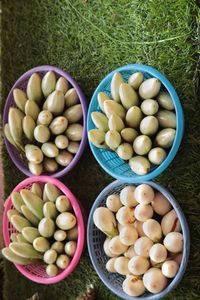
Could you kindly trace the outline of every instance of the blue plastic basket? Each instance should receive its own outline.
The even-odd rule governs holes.
[[[130,75],[138,71],[143,73],[146,80],[147,79],[153,77],[157,78],[161,81],[162,85],[162,89],[168,91],[173,101],[175,108],[177,120],[177,126],[175,139],[173,144],[166,158],[161,165],[157,166],[153,166],[148,174],[141,176],[134,173],[127,162],[118,157],[116,153],[112,151],[98,148],[89,142],[92,151],[94,156],[103,169],[113,177],[127,182],[141,182],[153,179],[164,171],[173,160],[179,148],[183,135],[184,121],[182,108],[177,94],[174,88],[166,77],[159,72],[155,69],[151,67],[145,65],[139,64],[130,64],[116,69],[106,76],[99,85],[95,91],[92,98],[89,108],[88,112],[87,125],[87,132],[95,127],[91,118],[91,113],[94,111],[100,111],[97,98],[99,92],[106,92],[110,97],[110,85],[112,77],[115,72],[120,72],[122,75],[125,81],[127,81]]]
[[[103,243],[105,239],[105,235],[94,225],[93,220],[93,214],[96,208],[100,206],[105,206],[107,196],[111,194],[120,192],[122,188],[129,184],[116,180],[107,186],[99,195],[95,201],[90,212],[87,229],[87,244],[89,252],[90,257],[95,270],[100,278],[107,287],[109,289],[115,294],[119,297],[126,300],[140,299],[151,300],[161,299],[168,294],[178,285],[182,278],[185,272],[188,261],[190,249],[190,235],[187,222],[183,212],[179,205],[171,193],[169,193],[167,189],[157,183],[153,182],[143,182],[152,186],[156,190],[162,193],[168,200],[171,204],[175,210],[178,217],[181,225],[184,242],[183,247],[183,256],[182,261],[177,274],[163,291],[157,294],[146,293],[140,297],[131,297],[124,293],[122,289],[122,283],[126,277],[120,275],[116,273],[109,273],[105,267],[106,263],[109,259],[104,252],[103,247]]]

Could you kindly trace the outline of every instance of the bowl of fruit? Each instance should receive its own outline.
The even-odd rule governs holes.
[[[35,176],[26,179],[17,185],[5,202],[3,218],[3,234],[6,247],[1,251],[4,257],[15,264],[16,268],[26,277],[35,282],[43,284],[53,284],[62,280],[71,274],[79,261],[84,247],[85,233],[85,228],[83,212],[77,199],[65,185],[56,179],[46,176]]]
[[[142,64],[131,64],[116,69],[105,77],[94,92],[88,111],[87,128],[90,147],[96,159],[103,169],[113,177],[128,182],[141,182],[152,179],[164,171],[173,160],[179,148],[183,134],[183,111],[178,97],[174,88],[165,76],[153,68]]]
[[[39,66],[28,71],[21,76],[16,82],[12,88],[7,98],[5,105],[3,119],[5,141],[8,152],[15,165],[27,176],[50,175],[54,177],[61,177],[70,171],[76,164],[80,158],[86,146],[86,121],[87,109],[86,100],[80,88],[74,79],[66,72],[56,67],[50,66]]]
[[[106,187],[99,195],[95,201],[91,210],[88,222],[87,235],[87,243],[91,260],[98,275],[105,285],[120,298],[128,300],[135,299],[134,297],[139,297],[142,299],[160,299],[172,291],[179,283],[184,274],[188,262],[190,247],[190,238],[188,226],[183,212],[174,197],[163,187],[157,183],[151,181],[132,185],[117,180]]]

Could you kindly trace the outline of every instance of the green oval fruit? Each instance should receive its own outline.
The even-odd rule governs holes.
[[[143,118],[140,124],[140,130],[142,134],[147,135],[152,135],[156,133],[158,129],[159,126],[157,118],[153,116],[148,116],[144,118]]]
[[[23,125],[23,131],[26,137],[31,141],[35,140],[34,139],[34,130],[36,126],[36,124],[34,120],[31,116],[28,115],[23,118],[23,122],[22,127]]]
[[[55,225],[53,221],[49,218],[43,218],[40,222],[38,226],[38,230],[41,236],[48,238],[52,236],[53,236],[55,229]]]
[[[150,150],[152,146],[152,142],[150,138],[148,136],[144,135],[139,135],[141,136],[136,137],[133,143],[133,148],[136,154],[143,155],[147,154]]]
[[[43,162],[43,166],[46,171],[52,173],[57,171],[58,167],[58,165],[56,161],[54,160],[56,159],[50,158],[45,158]]]
[[[52,133],[52,134],[57,135],[58,135],[64,132],[66,129],[68,125],[68,120],[63,116],[59,116],[55,118],[51,123],[49,127]]]
[[[27,100],[27,96],[25,92],[23,90],[16,88],[13,91],[13,96],[15,103],[20,110],[24,112],[25,110],[25,104]]]
[[[156,78],[150,78],[144,81],[143,81],[139,88],[139,95],[144,99],[149,99],[153,98],[158,95],[159,92],[161,87],[161,82]]]
[[[49,201],[45,203],[43,207],[43,213],[46,218],[55,219],[58,214],[55,204],[52,202]]]
[[[56,224],[60,229],[64,230],[68,230],[72,228],[76,225],[76,218],[72,213],[66,212],[64,212],[59,215],[58,216],[56,219]]]
[[[67,151],[73,154],[76,154],[78,152],[80,144],[77,142],[69,142],[69,144],[67,148]]]
[[[42,198],[42,189],[39,183],[36,182],[32,184],[31,188],[31,192],[35,194],[41,198]]]
[[[23,236],[28,242],[33,243],[33,242],[36,238],[40,236],[38,229],[34,227],[26,227],[22,229],[22,234]]]
[[[159,105],[163,108],[167,110],[174,110],[174,105],[171,97],[169,93],[165,92],[160,92],[157,98]]]
[[[35,101],[31,100],[27,100],[25,106],[25,114],[31,116],[35,122],[37,119],[40,111],[39,107]]]
[[[34,101],[38,103],[40,103],[43,97],[41,85],[41,78],[39,74],[35,73],[33,73],[29,79],[27,85],[27,95],[28,99]]]
[[[44,143],[41,148],[41,149],[45,156],[49,158],[53,158],[57,156],[59,152],[58,148],[55,145],[55,144],[48,142],[46,143]]]
[[[160,165],[164,160],[166,157],[166,152],[163,148],[157,147],[152,149],[151,149],[149,153],[148,154],[148,158],[151,163],[156,165]]]
[[[53,118],[53,116],[51,112],[47,110],[42,110],[39,114],[37,120],[37,124],[45,125],[48,126],[51,122]]]
[[[20,192],[20,194],[24,202],[31,212],[40,220],[43,218],[43,200],[35,194],[31,192],[32,191],[26,189],[22,189]]]
[[[77,93],[75,89],[76,88],[73,88],[69,89],[66,93],[64,99],[65,97],[65,102],[67,107],[70,107],[78,103],[79,103],[79,98]]]
[[[106,100],[104,103],[104,110],[107,117],[107,119],[108,117],[109,119],[112,114],[116,114],[122,119],[126,118],[125,117],[125,110],[123,106],[116,102],[112,100]]]
[[[121,131],[121,135],[124,140],[124,141],[132,143],[137,136],[138,136],[138,132],[133,128],[125,128]]]
[[[69,84],[68,82],[64,77],[61,77],[57,80],[55,89],[59,91],[63,92],[64,95],[68,90],[69,88]]]
[[[34,226],[37,226],[39,224],[39,220],[30,210],[26,205],[22,205],[21,208],[23,214],[27,220],[31,222]]]
[[[156,135],[155,141],[156,145],[157,145],[164,148],[168,148],[172,146],[176,133],[176,130],[175,130],[171,128],[167,128],[162,130]]]
[[[65,252],[68,256],[73,257],[76,251],[77,243],[74,241],[70,241],[66,243],[65,246]]]
[[[10,217],[10,221],[13,226],[14,226],[17,231],[22,232],[22,229],[25,227],[31,226],[31,224],[28,220],[23,217],[19,215],[15,215],[17,214],[13,215]]]
[[[60,230],[56,230],[58,231],[55,231],[54,235],[54,239],[57,241],[61,241],[60,242],[65,240],[67,238],[67,234],[66,231]]]
[[[136,72],[134,73],[129,77],[128,82],[136,91],[142,83],[144,79],[143,73],[139,72]]]
[[[33,264],[37,262],[37,260],[33,259],[25,258],[15,254],[12,250],[7,247],[8,248],[3,248],[2,251],[3,256],[8,260],[16,264],[22,265],[26,265]]]
[[[40,148],[34,145],[28,144],[25,147],[25,151],[26,157],[30,163],[31,162],[32,162],[36,164],[40,164],[42,162],[43,158],[43,154]]]
[[[109,129],[112,130],[120,132],[125,126],[123,120],[116,114],[111,114],[108,122]]]
[[[13,242],[17,242],[17,237],[18,233],[14,232],[15,233],[11,233],[10,238],[11,241]]]
[[[41,143],[45,143],[49,140],[50,136],[50,131],[48,127],[44,125],[37,125],[34,130],[34,137],[37,141]]]
[[[158,120],[160,126],[164,128],[176,128],[176,114],[173,112],[166,110],[160,110],[157,114],[156,116]]]
[[[63,254],[61,255],[59,255],[56,261],[56,265],[61,269],[66,269],[70,263],[70,260],[68,256]]]
[[[11,134],[9,125],[7,122],[4,127],[4,134],[6,138],[12,145],[18,149],[18,146],[16,145],[14,140]],[[22,147],[23,149],[23,146]]]
[[[20,215],[18,216],[22,215],[19,213],[20,212],[14,209],[9,209],[7,212],[7,216],[10,222],[11,218],[11,216],[16,215]]]
[[[12,203],[14,207],[17,211],[21,213],[22,212],[21,207],[23,204],[24,206],[24,202],[19,192],[12,192],[11,197]]]
[[[55,250],[51,249],[47,250],[44,254],[43,259],[46,264],[52,264],[56,261],[57,257],[57,252]]]
[[[23,148],[22,145],[22,123],[24,115],[22,113],[19,109],[11,107],[9,110],[8,117],[9,130],[12,137],[16,145],[20,147],[18,148]]]
[[[81,119],[83,115],[81,104],[77,104],[75,105],[74,105],[70,107],[65,111],[63,115],[65,116],[69,123],[75,123],[81,120]]]
[[[62,213],[63,212],[69,211],[72,208],[69,200],[65,195],[61,195],[57,197],[56,202],[56,207],[58,211]]]
[[[58,135],[55,139],[55,145],[56,145],[58,149],[66,149],[68,147],[69,143],[69,142],[68,138],[64,135]]]
[[[105,143],[105,132],[101,130],[97,129],[93,129],[88,132],[88,138],[90,142],[94,145],[99,148],[107,148],[107,147]]]
[[[63,253],[64,251],[64,244],[62,242],[58,241],[57,241],[53,243],[51,247],[51,249],[53,249],[59,254]]]
[[[122,75],[118,72],[116,72],[113,76],[111,82],[111,93],[112,97],[116,102],[120,102],[120,98],[119,89],[120,85],[124,82]]]
[[[141,109],[144,114],[147,115],[152,115],[156,114],[159,108],[159,106],[157,102],[158,101],[156,101],[152,99],[147,99],[143,101],[141,105]]]
[[[46,238],[42,237],[36,237],[38,238],[34,239],[33,244],[34,249],[38,251],[39,252],[43,253],[47,251],[50,247],[50,243],[49,242]]]
[[[91,115],[92,120],[95,126],[99,129],[106,132],[108,129],[108,120],[107,118],[103,113],[99,112],[92,112]]]
[[[107,94],[103,92],[99,92],[97,97],[98,101],[98,103],[102,111],[105,112],[104,109],[104,103],[106,100],[110,100],[110,98]]]
[[[57,275],[58,273],[58,267],[57,266],[53,264],[49,264],[46,268],[46,272],[48,276],[53,277]]]
[[[44,76],[42,79],[41,88],[42,86],[42,91],[45,97],[49,97],[47,96],[52,93],[55,89],[56,83],[56,77],[54,72],[52,71],[48,71]]]
[[[122,143],[117,149],[116,151],[118,155],[121,159],[128,160],[133,156],[133,149],[131,145],[127,143]]]
[[[130,107],[138,105],[138,96],[134,89],[133,90],[132,86],[126,83],[122,83],[119,88],[119,93],[122,105],[127,109],[131,108]]]
[[[140,124],[142,117],[142,113],[139,107],[135,106],[132,107],[127,111],[126,116],[126,122],[129,127],[138,128]]]
[[[45,192],[47,197],[49,201],[54,202],[55,202],[57,198],[61,193],[59,189],[54,185],[51,183],[49,182],[45,184],[44,188],[44,192]]]
[[[52,113],[55,114],[60,114],[62,113],[64,109],[65,103],[64,95],[62,91],[55,90],[55,91],[50,94],[47,99],[46,109]],[[44,107],[43,108],[44,110]]]
[[[27,243],[28,242],[23,236],[21,233],[18,233],[17,236],[17,242],[20,243]]]
[[[73,155],[67,151],[63,150],[61,150],[56,158],[55,158],[57,163],[60,165],[65,167],[68,166],[73,159]]]
[[[143,175],[147,174],[150,170],[150,162],[145,157],[141,156],[134,156],[136,157],[132,157],[129,161],[130,168],[131,168],[133,172],[139,175]]]
[[[121,137],[119,133],[119,132],[113,130],[109,130],[106,134],[105,137],[105,141],[109,148],[113,150],[114,150],[120,145],[121,141]]]
[[[80,141],[82,139],[83,131],[83,126],[79,124],[75,124],[77,123],[73,124],[69,125],[69,126],[66,131],[66,134],[68,138],[72,141]]]
[[[43,169],[43,167],[42,163],[38,164],[36,164],[32,162],[28,162],[28,167],[30,172],[35,175],[38,176],[42,173]]]
[[[14,242],[9,244],[9,249],[17,255],[25,258],[32,259],[41,259],[42,257],[40,253],[33,248],[33,246],[28,243]]]

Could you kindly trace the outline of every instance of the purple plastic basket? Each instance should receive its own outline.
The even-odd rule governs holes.
[[[16,106],[14,102],[13,95],[13,88],[19,88],[23,90],[26,90],[28,80],[33,73],[37,72],[43,77],[47,71],[53,71],[56,75],[56,77],[62,76],[67,79],[73,88],[75,88],[82,106],[83,116],[83,134],[79,149],[70,164],[66,167],[54,173],[43,173],[40,175],[50,175],[55,178],[61,177],[68,173],[78,162],[86,146],[87,140],[86,128],[87,110],[87,105],[85,96],[76,82],[68,73],[56,67],[52,66],[45,65],[37,67],[31,69],[22,75],[15,83],[11,89],[7,98],[4,109],[3,120],[3,127],[8,121],[8,114],[10,106]],[[26,161],[22,160],[18,152],[13,145],[9,143],[9,142],[5,137],[5,143],[10,157],[19,170],[29,177],[34,175],[28,170]]]

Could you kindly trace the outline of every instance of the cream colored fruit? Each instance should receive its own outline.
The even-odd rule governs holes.
[[[131,225],[126,225],[120,230],[119,237],[121,242],[125,245],[130,246],[134,244],[138,237],[138,234],[136,229]]]
[[[146,289],[150,292],[154,294],[161,292],[166,286],[167,284],[167,279],[162,273],[160,269],[156,268],[151,268],[144,274],[143,278],[143,282]]]
[[[116,214],[116,218],[118,222],[122,225],[130,224],[134,222],[135,219],[134,214],[134,209],[129,207],[124,206],[120,208]]]
[[[146,237],[141,237],[138,239],[136,241],[134,245],[134,249],[136,253],[138,256],[149,257],[149,252],[151,248],[153,245],[153,244],[152,240],[145,236]]]
[[[134,213],[135,218],[139,221],[144,222],[149,219],[152,218],[153,214],[153,210],[151,206],[151,205],[138,204],[135,208]]]
[[[120,199],[121,203],[125,206],[131,207],[135,207],[138,203],[135,198],[135,193],[134,195],[135,190],[135,186],[131,185],[129,185],[125,187],[121,190],[120,195]]]
[[[123,282],[122,287],[124,292],[128,295],[132,297],[136,297],[141,295],[145,293],[145,288],[143,282],[143,281],[140,277],[132,275],[129,275]]]
[[[116,212],[122,207],[122,203],[121,203],[119,195],[115,194],[112,194],[108,196],[106,200],[106,204],[107,208],[111,210],[112,212]]]
[[[152,202],[151,203],[153,210],[158,214],[162,216],[163,216],[169,212],[171,208],[171,205],[167,198],[162,194],[160,192],[157,192],[156,191],[155,196]]]
[[[128,266],[129,272],[135,275],[142,275],[148,270],[150,265],[149,261],[146,257],[140,256],[135,256],[131,258],[128,264]]]

